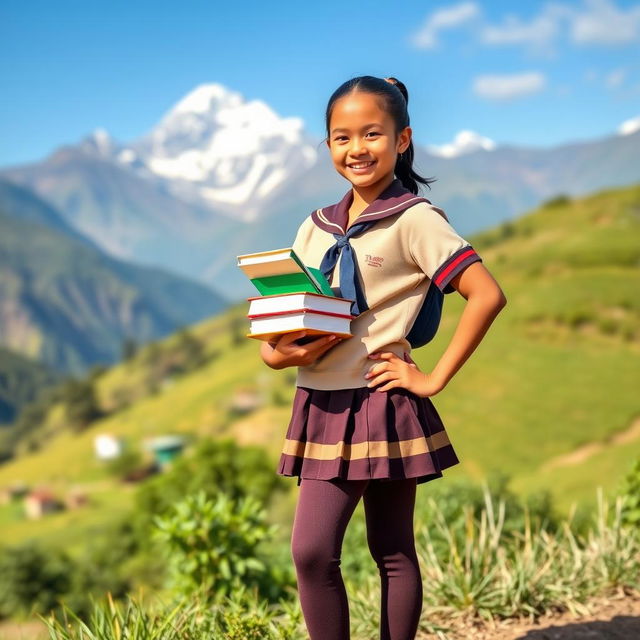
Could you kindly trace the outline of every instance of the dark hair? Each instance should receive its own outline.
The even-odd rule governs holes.
[[[407,107],[408,103],[408,93],[404,84],[395,78],[384,79],[366,75],[353,78],[343,83],[331,96],[327,104],[325,120],[328,141],[331,115],[335,102],[342,97],[356,91],[360,91],[370,93],[380,97],[383,109],[393,118],[396,129],[396,134],[409,125],[410,120]],[[407,190],[417,195],[419,190],[418,182],[430,188],[430,183],[435,181],[435,178],[428,179],[421,176],[413,170],[414,149],[412,140],[407,149],[398,155],[394,172]]]

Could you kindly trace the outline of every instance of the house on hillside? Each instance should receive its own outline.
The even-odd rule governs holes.
[[[229,406],[231,412],[237,415],[247,414],[260,408],[265,404],[265,399],[264,394],[252,389],[246,388],[242,388],[236,390],[231,398]]]
[[[29,489],[27,485],[23,483],[15,483],[0,489],[0,504],[9,504],[15,500],[24,497],[28,493]]]
[[[68,509],[75,509],[80,508],[87,505],[89,501],[88,494],[80,489],[73,489],[65,496],[65,504]]]
[[[160,471],[166,469],[173,461],[177,457],[182,453],[186,442],[182,436],[166,435],[147,440],[145,444],[146,448],[153,453],[155,462]]]
[[[94,439],[94,448],[96,457],[100,460],[114,460],[122,455],[123,446],[122,439],[110,434],[103,433],[98,435]]]
[[[63,506],[50,490],[46,489],[36,489],[26,495],[24,500],[25,514],[29,519],[38,519],[47,514],[61,510]]]

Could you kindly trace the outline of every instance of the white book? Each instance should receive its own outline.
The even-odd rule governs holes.
[[[303,310],[326,312],[350,315],[351,301],[343,298],[327,296],[308,292],[294,293],[247,298],[250,303],[248,317],[272,313]]]
[[[302,310],[301,312],[285,313],[250,318],[250,333],[246,336],[266,340],[271,340],[281,334],[299,331],[305,329],[311,334],[325,334],[329,333],[351,338],[350,327],[351,316],[341,316]]]

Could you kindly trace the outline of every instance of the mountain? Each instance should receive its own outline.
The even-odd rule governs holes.
[[[113,363],[120,358],[123,341],[129,338],[141,343],[158,338],[219,311],[226,306],[226,301],[219,295],[202,285],[158,269],[133,265],[107,255],[66,225],[51,207],[26,190],[2,183],[0,190],[0,343],[10,349],[42,362],[57,370],[78,373],[95,363]]]
[[[152,131],[130,144],[120,145],[111,139],[107,132],[99,130],[81,144],[82,149],[127,166],[135,173],[165,186],[169,192],[190,203],[209,207],[248,222],[254,219],[277,194],[279,187],[294,180],[307,169],[315,164],[317,153],[310,137],[304,133],[302,120],[298,118],[280,118],[261,100],[245,101],[241,95],[218,84],[203,84],[194,89],[165,114]]]
[[[325,145],[305,132],[300,118],[280,118],[263,101],[249,100],[217,83],[200,85],[175,104],[146,135],[127,143],[116,142],[105,130],[98,130],[75,146],[62,147],[40,163],[4,169],[0,174],[35,191],[61,213],[65,221],[111,254],[148,265],[156,265],[218,287],[229,299],[239,300],[256,292],[236,267],[235,255],[290,245],[300,222],[315,208],[337,202],[349,187],[331,165]],[[464,132],[449,149],[415,146],[415,167],[421,175],[438,179],[422,194],[445,210],[456,229],[465,236],[509,219],[557,195],[582,196],[603,188],[628,185],[640,180],[640,131],[632,128],[620,134],[543,149],[498,145],[472,132]]]

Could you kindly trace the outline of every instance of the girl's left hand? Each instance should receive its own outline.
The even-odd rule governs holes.
[[[422,397],[434,396],[446,386],[433,379],[432,375],[421,372],[408,355],[408,361],[400,358],[392,352],[375,352],[367,357],[383,361],[373,365],[365,376],[369,381],[367,387],[373,387],[386,381],[384,386],[377,388],[376,391],[387,391],[396,387],[402,387]]]

